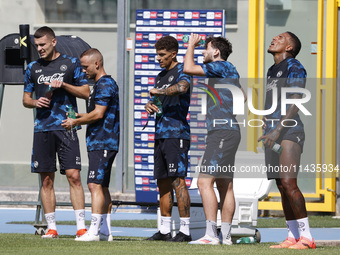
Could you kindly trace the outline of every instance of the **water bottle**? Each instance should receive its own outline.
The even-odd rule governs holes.
[[[73,105],[69,105],[67,106],[68,112],[67,110],[68,116],[69,118],[76,119],[76,114],[72,106]]]
[[[184,34],[182,38],[182,40],[185,44],[186,43],[189,41],[190,35],[188,34]],[[201,39],[199,43],[199,45],[204,45],[205,44],[205,40]]]
[[[152,99],[153,104],[157,106],[158,110],[158,112],[156,114],[157,117],[160,117],[162,114],[162,104],[158,96],[153,96]]]
[[[54,89],[51,85],[49,85],[46,90],[45,95],[46,98],[51,99]]]
[[[255,238],[253,237],[242,237],[235,242],[238,244],[242,244],[255,243]]]
[[[274,143],[271,149],[272,150],[275,152],[279,154],[281,154],[282,150],[283,149],[281,145],[275,142]],[[266,140],[264,139],[261,141],[263,142]]]

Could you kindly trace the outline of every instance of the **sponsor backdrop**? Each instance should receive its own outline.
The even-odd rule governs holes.
[[[141,202],[157,202],[157,197],[158,191],[156,182],[153,178],[154,158],[153,160],[154,138],[154,129],[155,121],[154,117],[149,117],[144,108],[149,99],[148,91],[154,87],[155,79],[161,69],[156,59],[156,51],[154,47],[157,40],[166,35],[170,35],[177,39],[179,43],[178,61],[182,63],[186,52],[188,36],[191,32],[200,34],[204,41],[207,36],[224,36],[225,32],[225,17],[224,10],[136,10],[136,17],[135,61],[134,84],[134,158],[135,182],[136,201]],[[186,181],[189,187],[199,160],[205,149],[206,127],[205,115],[201,108],[202,100],[206,100],[206,92],[208,88],[201,84],[207,83],[204,78],[193,78],[193,86],[189,113],[187,117],[191,127],[191,140],[189,174]],[[202,65],[203,61],[202,52],[204,45],[195,48],[195,62]],[[148,125],[143,129],[148,120]]]

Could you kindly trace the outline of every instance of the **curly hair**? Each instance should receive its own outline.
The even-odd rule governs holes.
[[[156,42],[155,46],[156,50],[165,50],[170,52],[174,51],[178,52],[179,44],[178,46],[178,41],[173,37],[168,35],[161,38]]]
[[[231,53],[232,53],[232,45],[226,38],[220,37],[214,37],[210,36],[206,39],[205,44],[205,48],[207,48],[208,43],[212,42],[211,43],[212,48],[220,50],[221,58],[226,61]]]

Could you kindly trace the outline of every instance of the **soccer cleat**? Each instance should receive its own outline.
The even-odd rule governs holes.
[[[160,231],[159,231],[152,236],[146,239],[146,240],[151,241],[170,241],[168,240],[172,239],[172,237],[170,233],[164,234],[160,233]]]
[[[210,237],[212,236],[205,235],[205,236],[195,241],[192,241],[188,243],[190,244],[194,244],[211,245],[219,245],[220,243],[220,242],[219,238],[215,237]]]
[[[49,229],[47,233],[41,236],[41,238],[58,238],[58,234],[56,230],[52,229]]]
[[[178,232],[178,234],[175,234],[177,235],[169,240],[166,241],[170,242],[188,242],[192,241],[192,239],[191,235],[187,235],[181,232]]]
[[[100,241],[100,239],[99,235],[95,235],[91,233],[87,232],[86,233],[79,237],[77,237],[76,236],[75,241]]]
[[[80,237],[86,233],[87,231],[86,227],[85,229],[79,229],[76,234],[76,237]]]
[[[296,239],[292,237],[287,237],[287,239],[280,244],[276,245],[273,245],[269,247],[272,248],[289,248],[291,246],[296,244],[299,240],[300,239]]]
[[[107,235],[100,233],[99,232],[100,241],[110,241],[108,242],[113,241],[113,238],[111,234]]]
[[[220,242],[224,245],[232,245],[233,243],[231,239],[231,238],[227,239],[224,239]]]
[[[316,249],[316,246],[314,238],[312,239],[314,240],[309,240],[309,239],[302,236],[301,236],[298,242],[295,244],[287,248],[292,249]]]

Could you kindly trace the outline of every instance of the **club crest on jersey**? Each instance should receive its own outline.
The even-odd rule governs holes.
[[[174,76],[172,75],[168,78],[168,82],[172,82],[174,78]]]
[[[60,68],[60,70],[64,72],[65,71],[67,70],[67,66],[65,65],[61,65]]]
[[[282,71],[279,71],[276,76],[277,77],[281,77],[282,73]]]

